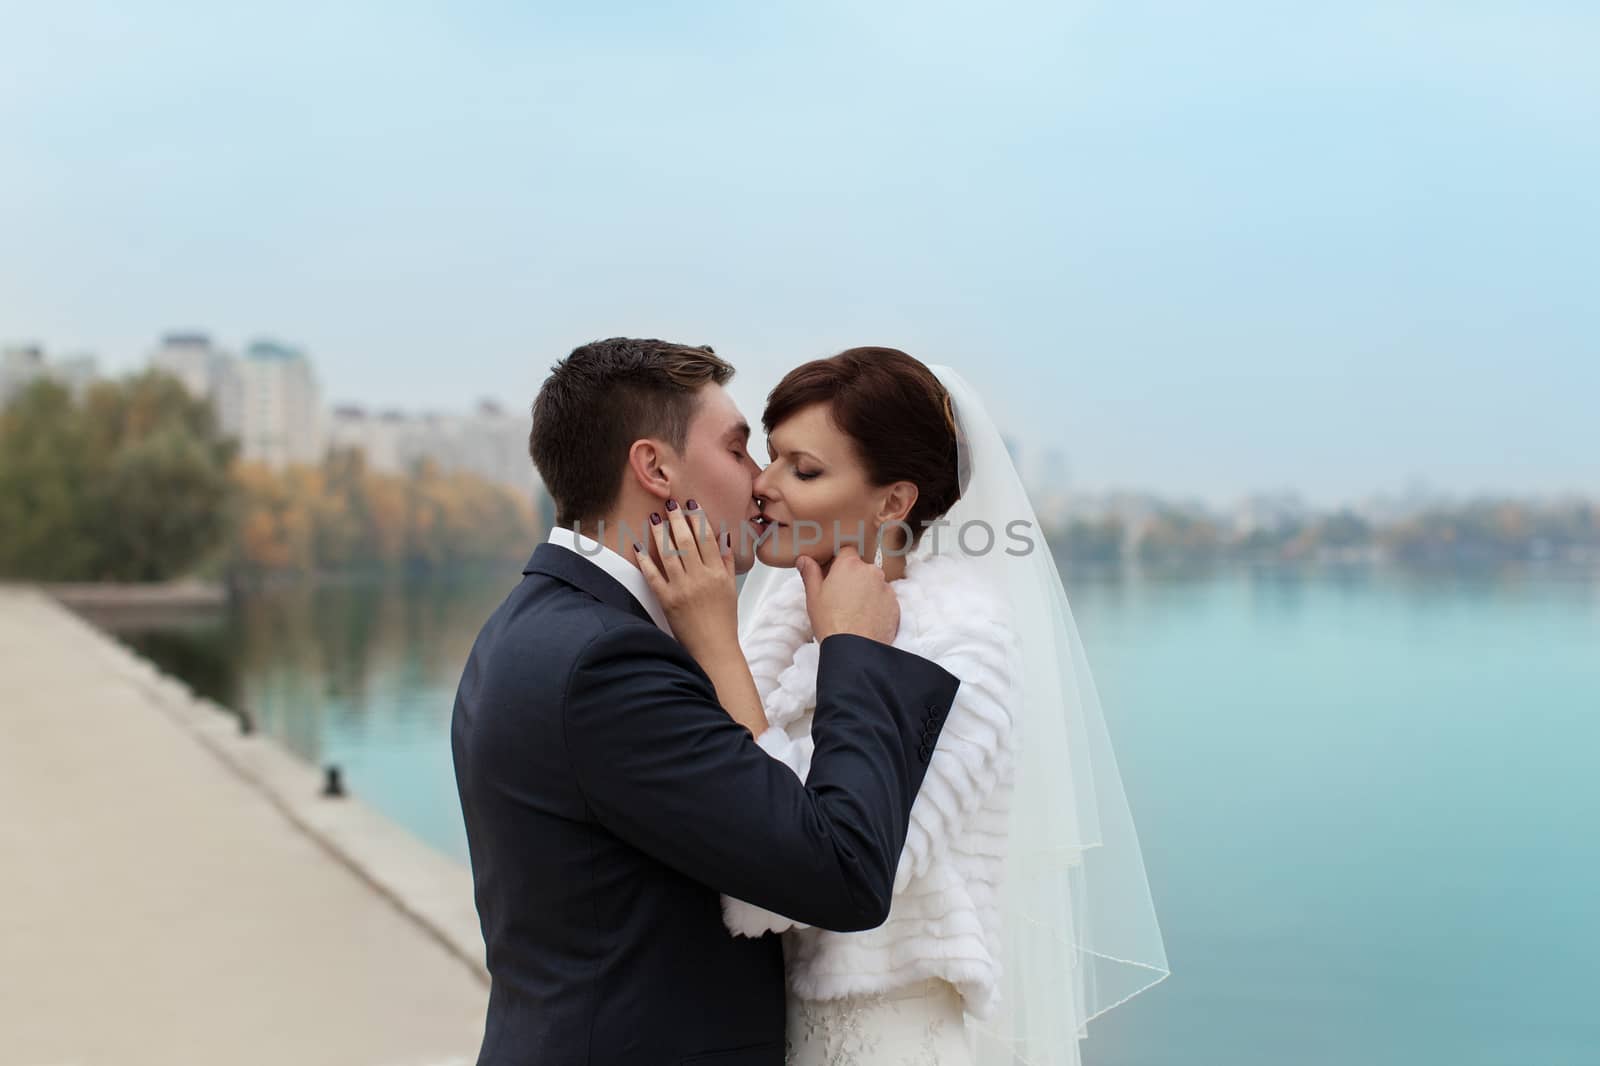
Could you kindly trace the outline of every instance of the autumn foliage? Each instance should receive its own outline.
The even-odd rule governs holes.
[[[253,464],[239,464],[234,477],[240,490],[235,563],[241,570],[309,572],[356,567],[395,566],[430,569],[466,563],[522,561],[536,541],[537,525],[530,497],[471,475],[445,472],[425,461],[403,476],[370,471],[360,451],[335,451],[318,467],[295,466],[278,472]]]
[[[198,574],[212,578],[382,567],[436,569],[459,564],[524,560],[538,538],[531,494],[424,462],[401,474],[369,470],[360,451],[331,451],[321,464],[276,470],[236,460],[236,443],[220,432],[209,403],[192,397],[171,376],[150,372],[96,384],[77,398],[56,382],[37,381],[0,410],[0,576],[45,581],[158,581]]]

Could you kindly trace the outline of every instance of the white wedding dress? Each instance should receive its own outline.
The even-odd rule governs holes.
[[[1017,652],[1003,604],[984,587],[975,566],[959,557],[911,557],[904,577],[892,584],[902,611],[895,646],[939,664],[961,681],[914,803],[887,920],[877,928],[848,934],[816,929],[736,899],[723,899],[725,924],[738,936],[782,932],[789,987],[787,1036],[790,1063],[833,1066],[882,1063],[966,1066],[972,1062],[965,1014],[991,1014],[999,986],[1000,902],[1013,763],[1009,710],[1016,697]],[[820,650],[811,633],[802,581],[792,570],[775,581],[741,640],[771,726],[757,742],[803,779],[809,774]]]
[[[946,516],[948,526],[926,530],[895,590],[902,606],[900,645],[963,679],[914,804],[887,922],[877,929],[844,934],[812,929],[733,898],[723,899],[725,925],[738,936],[782,932],[789,985],[787,1035],[790,1063],[800,1066],[1077,1066],[1087,1023],[1164,979],[1169,972],[1135,830],[1099,701],[1059,574],[1000,432],[973,389],[949,367],[930,367],[950,394],[957,429],[960,499]],[[772,727],[757,741],[804,779],[808,770],[817,660],[795,572],[758,566],[746,579],[740,599],[741,638]]]
[[[897,1066],[969,1066],[973,1061],[960,995],[952,985],[936,978],[887,992],[832,1000],[811,1000],[791,995],[787,1010],[786,1042],[788,1066],[872,1066],[882,1063]]]

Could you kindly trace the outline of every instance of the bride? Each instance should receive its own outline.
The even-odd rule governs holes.
[[[1002,439],[974,393],[957,374],[889,348],[858,348],[793,369],[770,394],[763,417],[771,463],[754,483],[763,514],[757,565],[739,595],[735,622],[733,567],[661,564],[641,553],[641,566],[679,638],[712,680],[724,708],[753,732],[760,747],[806,778],[819,655],[806,612],[805,590],[841,551],[855,551],[881,565],[899,600],[902,618],[895,645],[939,663],[962,683],[928,763],[899,863],[888,920],[877,929],[844,934],[813,928],[730,897],[723,900],[724,921],[733,936],[782,935],[789,983],[787,1037],[791,1064],[1074,1064],[1088,1021],[1167,977],[1167,964],[1135,834],[1102,715],[1058,573]]]

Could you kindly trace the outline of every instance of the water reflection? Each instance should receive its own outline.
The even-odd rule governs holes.
[[[1600,854],[1591,844],[1600,798],[1590,754],[1600,742],[1600,580],[1530,568],[1441,573],[1351,568],[1063,569],[1128,787],[1175,976],[1092,1026],[1085,1063],[1476,1063],[1590,1061],[1600,1033],[1587,1018],[1588,962],[1600,948],[1592,888],[1600,879]],[[517,576],[423,581],[352,581],[267,588],[208,618],[126,629],[130,643],[210,697],[243,709],[309,759],[340,764],[353,791],[448,854],[466,857],[447,739],[454,688],[476,632]]]
[[[446,578],[407,580],[363,579],[272,585],[238,598],[227,610],[160,626],[126,620],[110,626],[121,639],[205,696],[250,716],[255,728],[277,738],[310,762],[341,765],[348,787],[448,854],[466,857],[446,739],[455,686],[477,630],[513,584],[503,576],[457,575]]]

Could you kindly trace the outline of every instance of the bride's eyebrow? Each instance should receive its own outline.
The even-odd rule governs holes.
[[[803,450],[795,449],[790,449],[785,453],[791,457],[802,457],[810,460],[824,466],[822,458]],[[769,456],[775,460],[779,452],[769,437],[767,443],[767,448]]]

